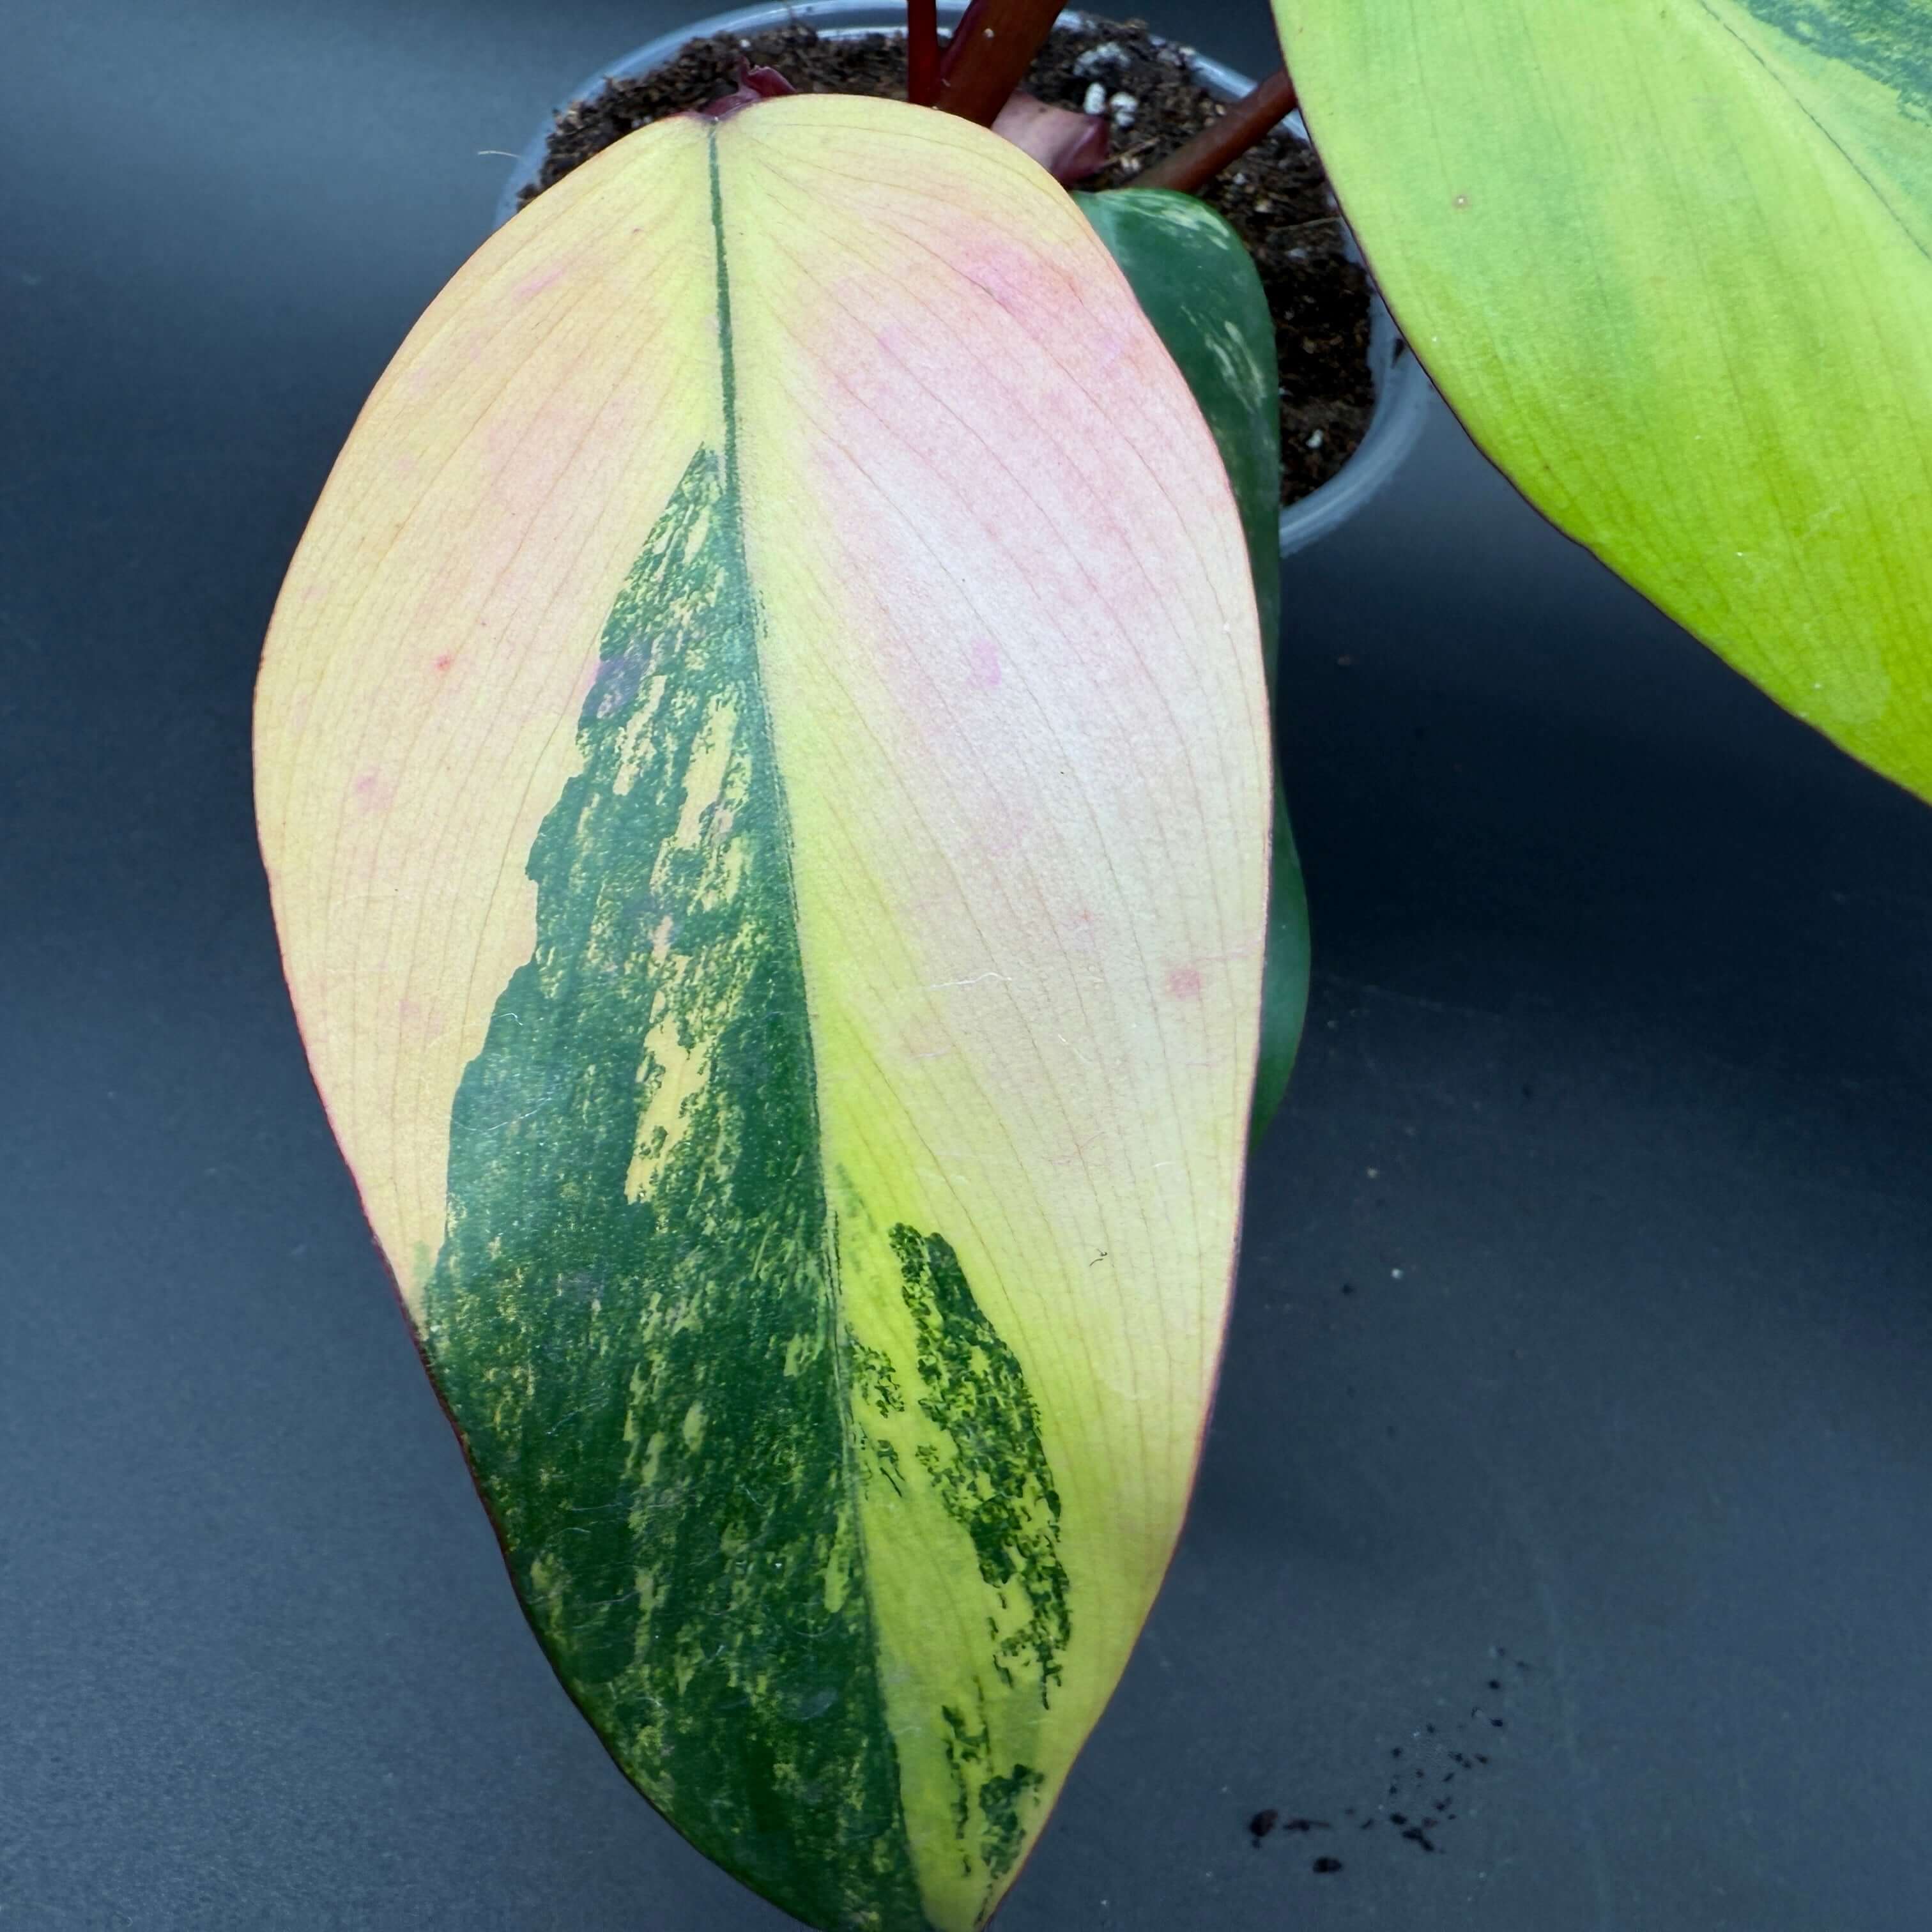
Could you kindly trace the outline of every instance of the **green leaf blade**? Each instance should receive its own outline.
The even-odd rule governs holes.
[[[1277,0],[1282,44],[1323,160],[1403,332],[1472,434],[1537,506],[1794,713],[1921,796],[1932,796],[1932,44],[1922,7],[1864,1],[1617,0],[1558,16],[1528,0],[1480,0],[1455,10],[1365,9],[1341,0]]]

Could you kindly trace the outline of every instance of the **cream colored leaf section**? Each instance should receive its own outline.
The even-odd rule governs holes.
[[[534,837],[572,767],[577,718],[611,602],[698,446],[722,437],[707,134],[694,121],[650,128],[492,237],[464,266],[409,336],[367,404],[329,478],[278,600],[256,692],[257,811],[285,962],[310,1062],[374,1228],[412,1299],[442,1244],[451,1102],[509,974],[531,954],[536,890],[524,868]]]

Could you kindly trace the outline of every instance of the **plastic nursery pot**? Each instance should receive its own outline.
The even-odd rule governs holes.
[[[1371,284],[1369,366],[1376,398],[1364,440],[1332,478],[1280,513],[1280,547],[1283,557],[1306,546],[1353,517],[1389,482],[1414,445],[1426,416],[1430,380],[1403,341],[1379,293]],[[806,23],[827,38],[904,31],[905,6],[885,0],[793,0],[793,4],[748,7],[698,20],[653,40],[586,80],[568,97],[570,103],[594,97],[608,80],[634,78],[666,64],[691,40],[729,32],[746,37],[769,28]],[[524,148],[504,188],[496,213],[499,226],[517,212],[518,195],[541,170],[550,128],[548,123]],[[1190,52],[1190,65],[1201,85],[1218,99],[1232,100],[1250,91],[1252,80],[1207,57]],[[965,10],[962,0],[938,0],[940,26],[952,27]],[[1306,143],[1306,130],[1298,112],[1280,124],[1295,140]],[[1059,25],[1076,29],[1089,25],[1090,16],[1070,11],[1060,15]],[[1353,236],[1345,230],[1348,255],[1362,260]]]

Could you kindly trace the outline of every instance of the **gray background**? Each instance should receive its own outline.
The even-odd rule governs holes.
[[[1149,1633],[1001,1923],[1007,1932],[1094,1927],[1865,1932],[1932,1924],[1928,1255],[1932,818],[1778,712],[1538,521],[1438,410],[1419,454],[1375,511],[1292,568],[1282,733],[1316,910],[1318,965],[1309,1044],[1290,1108],[1257,1167],[1228,1366],[1192,1520]],[[781,1921],[684,1847],[613,1770],[526,1634],[452,1440],[418,1369],[307,1077],[281,986],[250,828],[246,734],[254,660],[279,577],[353,411],[410,321],[483,232],[506,164],[564,88],[681,16],[662,3],[10,0],[0,10],[0,1924],[26,1927],[776,1928]],[[1260,0],[1162,19],[1251,72],[1270,64]],[[1366,1815],[1418,1784],[1460,1800],[1432,1855]],[[1267,1805],[1342,1828],[1250,1844],[1244,1821]]]

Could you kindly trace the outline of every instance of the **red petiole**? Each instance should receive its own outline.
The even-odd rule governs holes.
[[[939,100],[940,89],[940,64],[936,0],[908,0],[907,35],[908,98],[913,105],[930,107]]]
[[[1183,145],[1138,176],[1136,187],[1163,188],[1193,193],[1259,141],[1298,104],[1294,86],[1285,68],[1264,80]]]
[[[940,70],[939,109],[990,127],[1015,92],[1051,31],[1063,0],[972,0],[950,41]]]

